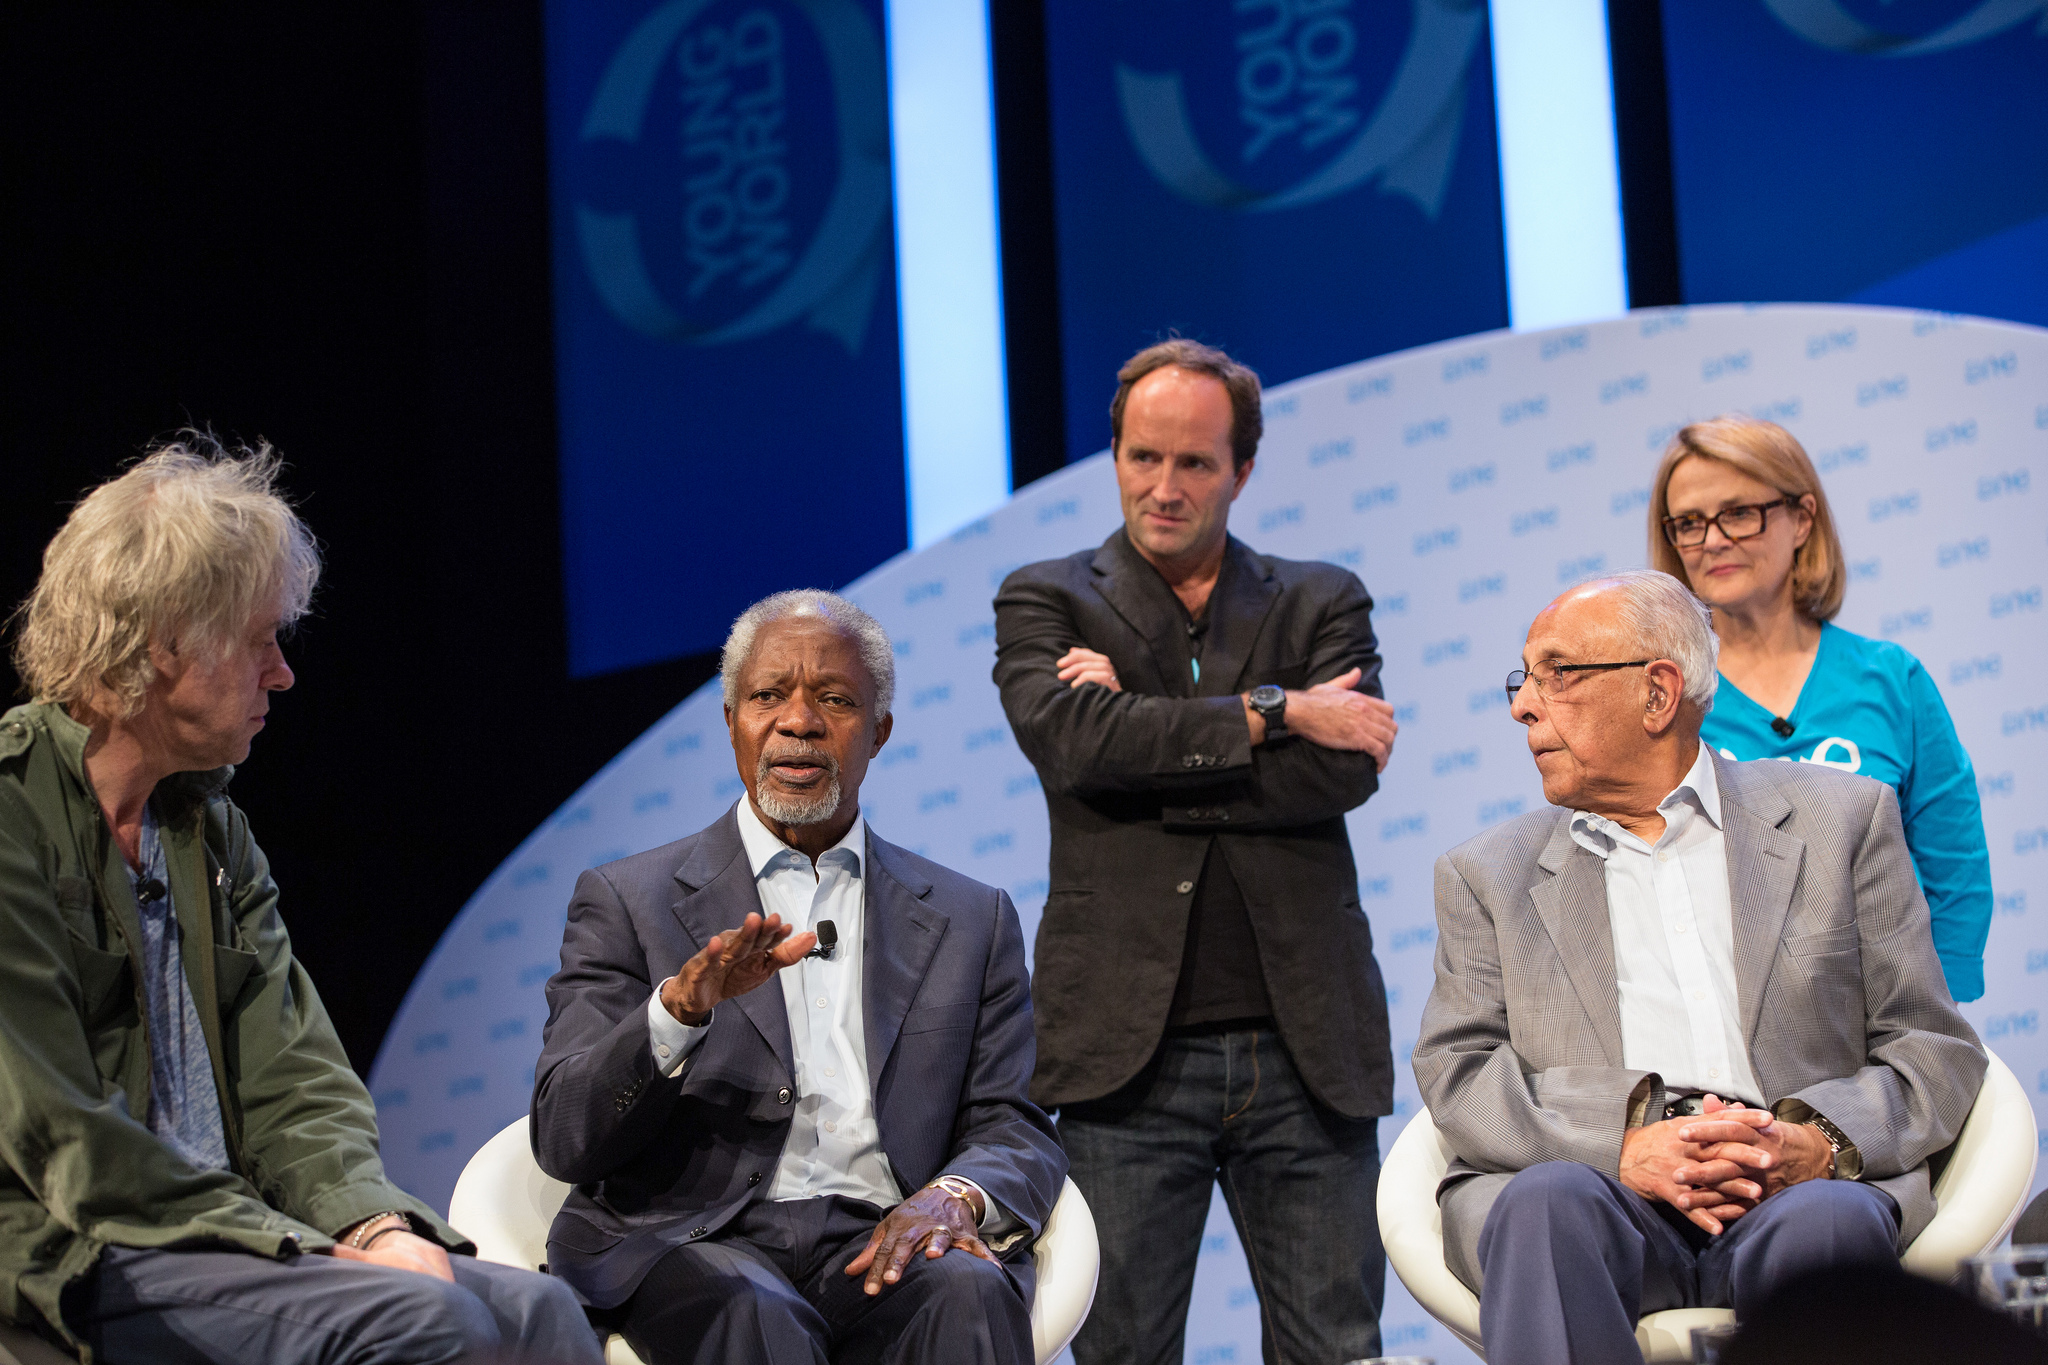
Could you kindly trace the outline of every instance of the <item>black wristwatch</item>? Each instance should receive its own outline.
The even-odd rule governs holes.
[[[1253,689],[1249,694],[1249,701],[1253,710],[1263,717],[1265,724],[1265,740],[1270,741],[1285,738],[1288,733],[1285,719],[1286,691],[1277,685],[1267,684]]]

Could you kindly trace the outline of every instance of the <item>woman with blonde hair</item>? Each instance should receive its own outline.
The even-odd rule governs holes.
[[[1711,609],[1719,646],[1720,686],[1701,738],[1730,760],[1776,758],[1831,766],[1885,781],[1896,790],[1913,861],[1929,906],[1935,943],[1953,998],[1973,1001],[1984,992],[1982,957],[1992,911],[1989,859],[1973,768],[1933,680],[1915,657],[1895,644],[1861,637],[1831,624],[1843,601],[1847,568],[1825,495],[1807,453],[1787,430],[1771,423],[1735,414],[1684,426],[1666,448],[1651,491],[1649,534],[1651,565],[1684,580]]]

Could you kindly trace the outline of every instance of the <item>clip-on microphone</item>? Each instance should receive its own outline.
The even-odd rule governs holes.
[[[837,946],[837,931],[833,920],[826,919],[818,921],[814,930],[817,936],[817,946],[804,956],[829,961],[833,959]]]

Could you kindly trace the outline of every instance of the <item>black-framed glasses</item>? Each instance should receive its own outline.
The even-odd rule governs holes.
[[[1797,500],[1788,495],[1770,502],[1732,506],[1711,517],[1694,514],[1663,517],[1661,525],[1667,540],[1677,548],[1693,548],[1705,543],[1709,527],[1717,527],[1730,542],[1754,537],[1762,533],[1767,525],[1769,509],[1791,505]]]
[[[1576,673],[1611,670],[1646,665],[1654,660],[1640,660],[1624,662],[1576,664],[1562,664],[1549,661],[1540,662],[1533,670],[1514,669],[1507,675],[1506,690],[1511,705],[1525,683],[1534,680],[1541,695],[1551,695],[1570,682]]]

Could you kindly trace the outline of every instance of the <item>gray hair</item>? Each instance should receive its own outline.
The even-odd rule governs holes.
[[[219,659],[274,595],[282,597],[282,626],[305,615],[322,566],[313,536],[275,487],[282,461],[266,442],[254,449],[226,447],[206,432],[187,431],[176,441],[155,446],[127,471],[96,488],[77,505],[44,552],[42,575],[15,615],[14,664],[35,700],[109,710],[122,719],[136,714],[157,672],[149,657],[152,644]]]
[[[1711,710],[1717,686],[1718,639],[1712,627],[1710,611],[1678,578],[1656,569],[1635,569],[1598,574],[1580,586],[1615,589],[1618,598],[1617,623],[1629,642],[1627,649],[1652,659],[1668,659],[1679,665],[1684,681],[1682,700],[1696,706],[1701,717]]]
[[[822,590],[804,589],[779,592],[752,605],[736,619],[721,653],[721,673],[724,701],[729,707],[737,704],[741,672],[751,654],[761,626],[786,618],[815,618],[831,623],[852,638],[875,685],[877,702],[876,720],[891,713],[895,682],[892,645],[886,631],[873,617],[844,597]]]

